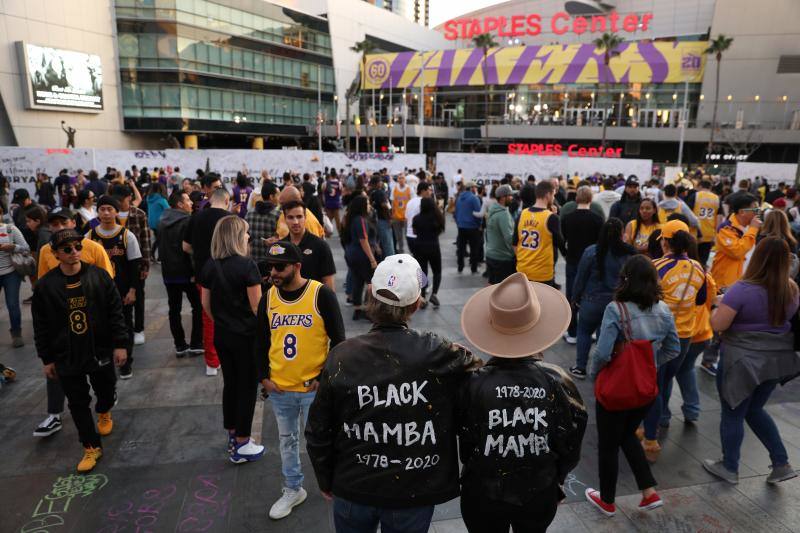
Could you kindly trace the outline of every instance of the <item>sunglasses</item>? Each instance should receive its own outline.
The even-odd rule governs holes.
[[[274,269],[278,272],[283,272],[288,265],[288,263],[269,263],[268,266],[270,270]]]
[[[60,251],[66,254],[70,254],[74,251],[73,250],[81,252],[83,248],[82,244],[78,243],[74,244],[76,245],[66,246],[59,248]]]

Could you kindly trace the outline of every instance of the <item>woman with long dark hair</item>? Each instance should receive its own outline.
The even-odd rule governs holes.
[[[643,444],[648,460],[655,463],[661,450],[658,440],[658,428],[662,413],[667,404],[668,385],[676,375],[689,349],[695,329],[697,315],[696,306],[705,304],[708,297],[714,297],[707,294],[707,287],[705,271],[698,261],[691,259],[688,254],[693,241],[689,228],[682,220],[671,220],[661,226],[661,244],[664,255],[653,263],[657,271],[664,296],[664,301],[669,307],[673,315],[680,343],[680,352],[674,359],[664,362],[658,369],[658,394],[644,421],[644,440]]]
[[[592,335],[600,326],[606,306],[612,301],[615,288],[618,284],[620,271],[627,260],[636,253],[635,249],[623,241],[623,222],[616,218],[611,218],[602,225],[597,244],[588,246],[581,257],[572,292],[572,304],[579,307],[578,316],[576,358],[576,365],[570,368],[571,374],[580,379],[585,379],[587,362],[592,342]]]
[[[342,234],[342,240],[345,247],[345,258],[351,275],[352,283],[350,287],[352,301],[354,308],[353,320],[358,320],[364,316],[362,305],[364,286],[369,289],[373,271],[377,266],[376,255],[375,251],[378,249],[376,228],[370,218],[371,209],[367,197],[362,193],[354,194],[347,207]]]
[[[738,468],[745,421],[769,452],[772,470],[767,479],[767,483],[776,483],[797,476],[788,461],[788,456],[775,423],[764,407],[778,383],[782,383],[800,374],[800,359],[794,349],[790,321],[798,308],[798,286],[789,276],[790,250],[785,240],[779,237],[766,237],[756,247],[743,277],[729,288],[711,319],[712,328],[721,335],[721,348],[717,376],[717,384],[721,405],[720,433],[723,457],[720,461],[705,460],[703,466],[711,473],[731,483],[738,483]]]
[[[648,242],[651,234],[660,227],[661,222],[659,218],[657,204],[652,199],[644,198],[640,202],[635,219],[627,223],[625,230],[625,242],[635,247],[638,252],[646,254],[648,250]]]
[[[437,309],[440,304],[437,295],[440,286],[442,269],[441,262],[441,254],[439,242],[439,236],[444,230],[444,217],[433,198],[421,198],[420,213],[413,218],[412,222],[413,230],[417,236],[412,254],[417,260],[427,277],[429,263],[433,273],[433,283],[430,301]],[[425,300],[427,287],[422,288],[423,308],[428,304]]]
[[[620,283],[614,294],[614,301],[605,308],[596,349],[593,354],[590,375],[593,379],[614,356],[614,346],[624,338],[623,332],[625,327],[620,311],[622,307],[629,318],[631,339],[649,340],[653,345],[656,366],[676,356],[680,349],[677,333],[670,308],[662,301],[662,291],[656,270],[651,262],[645,256],[636,255],[627,260],[620,272]],[[636,429],[650,409],[650,404],[634,409],[619,411],[607,411],[598,400],[596,406],[596,418],[598,438],[599,491],[588,487],[585,492],[586,499],[607,516],[615,515],[615,496],[618,473],[618,456],[620,447],[643,494],[638,509],[647,510],[662,506],[662,502],[655,490],[656,483],[636,434]]]

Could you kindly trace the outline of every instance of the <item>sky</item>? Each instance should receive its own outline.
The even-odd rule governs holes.
[[[463,14],[492,5],[501,3],[506,0],[430,0],[429,14],[430,16],[430,27],[432,28],[446,21],[457,17]]]

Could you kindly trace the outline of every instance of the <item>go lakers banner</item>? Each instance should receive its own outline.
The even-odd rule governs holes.
[[[405,52],[367,55],[365,73],[362,77],[362,89],[415,88],[422,84],[429,87],[536,84],[659,83],[702,82],[707,42],[640,42],[623,42],[615,51],[608,69],[604,66],[604,53],[591,44],[557,45],[541,45],[518,47],[500,47],[488,49],[485,60],[482,48],[421,52]]]

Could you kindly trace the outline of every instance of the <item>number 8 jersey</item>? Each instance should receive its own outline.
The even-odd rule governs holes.
[[[266,312],[269,320],[270,336],[269,362],[270,370],[270,378],[280,389],[295,392],[306,392],[308,387],[304,384],[317,377],[327,357],[329,346],[329,340],[324,321],[318,309],[317,298],[322,284],[314,280],[309,280],[300,296],[295,301],[286,301],[281,297],[277,288],[273,286],[269,289]]]
[[[522,211],[517,226],[514,241],[516,247],[516,263],[517,271],[525,274],[530,281],[547,282],[553,280],[555,261],[552,230],[548,227],[548,222],[551,216],[555,216],[550,210],[537,208],[529,208]]]

